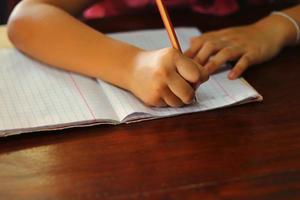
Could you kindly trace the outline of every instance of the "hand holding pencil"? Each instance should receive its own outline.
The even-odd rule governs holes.
[[[163,22],[166,30],[168,34],[170,41],[173,47],[173,48],[177,49],[180,53],[183,53],[179,43],[178,38],[174,29],[172,22],[165,5],[164,6],[163,0],[156,0],[156,3],[158,8]],[[197,84],[190,83],[192,84],[194,88],[197,88],[200,83],[195,83]]]
[[[195,89],[193,86],[204,82],[208,79],[208,75],[205,69],[191,59],[183,55],[173,27],[166,9],[162,1],[160,0],[156,0],[157,4],[173,47],[154,51],[146,51],[140,54],[139,55],[135,66],[132,75],[131,91],[145,103],[150,106],[164,106],[179,107],[194,102],[195,93]]]

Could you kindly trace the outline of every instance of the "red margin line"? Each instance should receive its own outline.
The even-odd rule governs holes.
[[[93,118],[94,121],[96,121],[96,118],[92,110],[83,94],[80,89],[77,83],[73,77],[71,73],[69,73],[70,76],[72,81],[75,86],[75,87],[78,91],[84,102]]]

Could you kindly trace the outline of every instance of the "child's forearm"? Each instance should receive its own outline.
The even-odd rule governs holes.
[[[73,71],[90,76],[100,78],[121,87],[127,87],[129,74],[136,55],[143,50],[130,45],[111,39],[87,26],[76,19],[64,11],[54,6],[42,3],[21,3],[12,15],[8,27],[8,33],[10,38],[16,47],[33,57],[46,63],[54,66]]]

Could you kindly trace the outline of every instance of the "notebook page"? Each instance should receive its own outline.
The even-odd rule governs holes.
[[[125,121],[130,120],[138,120],[139,118],[150,117],[157,117],[168,116],[201,111],[214,109],[235,104],[247,100],[253,100],[261,96],[251,87],[246,84],[240,79],[231,81],[227,79],[227,75],[228,71],[225,70],[210,77],[210,80],[200,86],[196,92],[197,101],[192,105],[180,108],[152,108],[146,106],[131,94],[123,90],[113,86],[98,79],[99,84],[101,85],[119,117]],[[170,44],[167,34],[164,30],[150,30],[146,31],[140,31],[123,33],[111,34],[110,36],[117,39],[122,40],[143,48],[150,50],[162,48],[169,46]],[[188,48],[189,39],[193,36],[197,36],[201,33],[195,28],[177,28],[176,31],[183,50]]]
[[[179,108],[172,108],[168,107],[164,108],[160,108],[150,107],[146,106],[132,94],[128,92],[104,82],[101,83],[104,90],[111,102],[113,106],[121,117],[126,120],[137,120],[143,117],[160,117],[169,116],[202,111],[210,110],[223,107],[232,105],[241,102],[245,103],[252,100],[261,98],[260,97],[257,92],[251,88],[239,79],[232,81],[228,80],[227,75],[228,71],[224,71],[216,74],[210,77],[210,80],[200,86],[196,92],[196,97],[197,101],[191,105]]]
[[[116,116],[107,99],[103,93],[101,88],[95,80],[75,74],[52,68],[26,57],[15,49],[0,49],[0,100],[0,136],[6,134],[11,134],[23,132],[57,128],[79,124],[85,124],[92,123],[100,119],[114,119]]]

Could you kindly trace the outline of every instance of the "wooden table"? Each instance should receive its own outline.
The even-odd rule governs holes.
[[[27,134],[0,139],[0,199],[101,199],[163,199],[244,200],[287,200],[300,199],[300,47],[285,49],[276,59],[248,70],[244,77],[265,97],[264,102],[250,104],[207,112],[120,126],[99,126],[87,128],[79,128],[62,131]],[[211,17],[191,13],[186,10],[171,12],[177,25],[196,25],[203,30],[211,30],[216,28],[249,23],[267,14],[268,9],[258,9],[223,18]],[[163,27],[157,13],[141,14],[137,15],[88,22],[93,26],[104,31],[114,31]]]
[[[12,45],[8,38],[6,33],[6,29],[7,29],[5,25],[0,25],[0,48],[11,48],[12,46]]]

